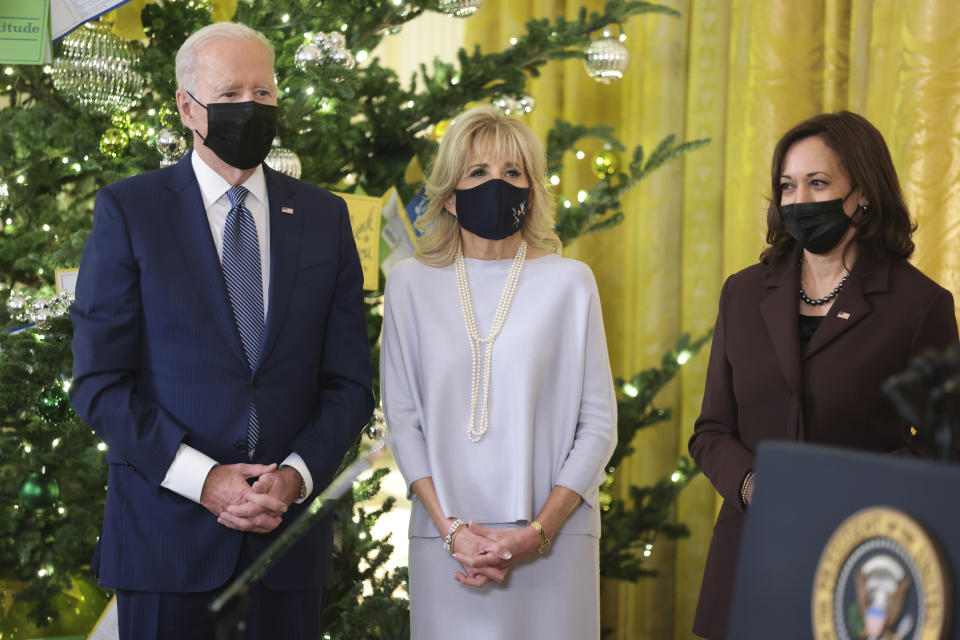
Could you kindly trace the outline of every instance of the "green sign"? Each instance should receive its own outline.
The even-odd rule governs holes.
[[[49,31],[49,0],[0,0],[0,64],[43,64],[45,56],[49,57],[50,36]]]

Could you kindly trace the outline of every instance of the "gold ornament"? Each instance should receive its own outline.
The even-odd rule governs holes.
[[[111,122],[114,127],[125,130],[129,128],[131,124],[131,118],[128,112],[117,111],[111,115]]]
[[[603,179],[607,178],[617,173],[620,167],[620,159],[619,154],[612,150],[604,150],[593,156],[591,163],[591,169],[598,178]]]
[[[144,140],[148,137],[149,128],[145,123],[139,122],[135,122],[130,124],[128,132],[129,137],[133,139]]]
[[[106,130],[101,138],[99,148],[104,155],[115,158],[119,156],[125,149],[129,141],[127,133],[120,129],[116,128],[111,128]]]
[[[450,120],[441,120],[434,125],[433,130],[431,136],[435,141],[439,142],[443,137],[446,131],[450,124]]]

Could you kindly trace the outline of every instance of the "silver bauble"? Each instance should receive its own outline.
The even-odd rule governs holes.
[[[279,138],[274,138],[271,149],[266,157],[265,162],[269,167],[283,174],[299,179],[301,175],[302,168],[299,156],[294,152],[281,146]]]
[[[382,410],[378,409],[374,410],[371,423],[369,425],[366,430],[368,437],[375,441],[381,441],[387,436],[387,427]]]
[[[326,40],[330,48],[334,50],[339,50],[346,49],[346,39],[342,32],[337,31],[326,34]]]
[[[308,67],[316,66],[320,63],[324,55],[320,48],[316,45],[307,43],[300,46],[296,52],[294,61],[296,66],[300,71],[305,71]]]
[[[174,164],[182,155],[186,147],[186,142],[184,137],[180,132],[164,128],[159,131],[156,138],[156,145],[162,156],[161,166],[165,167]]]
[[[514,100],[507,96],[498,96],[491,100],[491,105],[496,109],[505,115],[509,115],[513,110],[514,104]]]
[[[0,182],[0,214],[5,212],[9,205],[9,191],[7,183]]]
[[[137,69],[138,61],[131,43],[113,34],[109,26],[96,22],[89,22],[62,39],[62,53],[54,60],[51,76],[55,88],[69,101],[92,113],[109,114],[118,111],[125,112],[138,103],[141,97],[144,83],[143,75]]]
[[[629,51],[618,39],[611,37],[603,37],[592,41],[586,50],[586,58],[584,63],[589,76],[599,82],[608,83],[621,78],[629,62]]]
[[[347,69],[353,69],[355,66],[355,59],[353,55],[349,50],[343,49],[337,49],[329,54],[328,59],[329,63],[335,65],[344,67]]]
[[[438,10],[443,13],[451,16],[461,18],[473,15],[480,7],[482,0],[441,0],[438,4]]]
[[[527,114],[531,113],[535,106],[535,100],[530,94],[520,94],[515,101],[516,109],[517,113]]]

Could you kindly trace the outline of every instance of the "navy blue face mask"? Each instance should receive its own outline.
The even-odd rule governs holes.
[[[511,236],[522,228],[529,209],[529,197],[530,189],[517,187],[501,179],[492,179],[470,189],[455,190],[456,199],[455,204],[457,217],[461,227],[483,239],[498,240]]]
[[[188,92],[192,99],[207,110],[208,132],[206,138],[201,137],[206,147],[210,148],[223,162],[233,167],[244,170],[251,169],[263,162],[269,152],[276,133],[277,117],[277,107],[253,101],[234,103],[211,103],[204,105]]]

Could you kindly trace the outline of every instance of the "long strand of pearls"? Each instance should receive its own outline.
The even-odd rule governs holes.
[[[462,248],[458,250],[455,267],[462,310],[471,350],[472,364],[470,414],[467,432],[471,441],[479,442],[488,430],[488,412],[493,344],[502,328],[519,280],[519,276],[525,261],[527,246],[526,241],[522,239],[515,256],[493,320],[489,336],[482,339],[478,334]],[[474,429],[481,379],[483,390],[483,401],[479,428]],[[481,343],[483,347],[483,361],[479,356]]]

